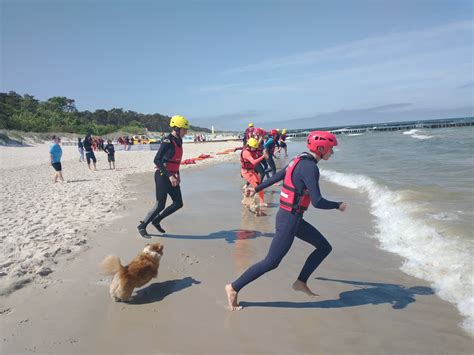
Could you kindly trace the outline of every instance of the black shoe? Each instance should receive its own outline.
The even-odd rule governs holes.
[[[161,233],[163,234],[167,232],[163,229],[158,221],[152,221],[152,225]]]
[[[143,238],[147,238],[148,239],[152,237],[147,233],[146,228],[146,226],[142,221],[137,227],[139,233]]]

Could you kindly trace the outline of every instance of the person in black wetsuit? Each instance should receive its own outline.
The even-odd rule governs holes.
[[[294,240],[295,236],[313,245],[316,249],[308,257],[297,279],[293,284],[293,288],[298,291],[302,291],[311,296],[316,296],[307,285],[307,281],[311,275],[332,250],[331,246],[324,236],[313,226],[303,219],[303,213],[308,207],[310,203],[316,208],[345,210],[348,205],[344,202],[335,202],[324,199],[321,194],[319,187],[319,170],[317,164],[320,160],[328,160],[333,153],[332,148],[337,145],[336,137],[331,133],[323,131],[313,131],[308,135],[307,146],[311,152],[301,154],[294,159],[282,170],[256,187],[254,191],[255,193],[284,179],[280,199],[280,207],[276,217],[276,232],[267,255],[263,260],[252,266],[233,282],[225,285],[230,310],[241,310],[237,300],[238,292],[245,286],[267,272],[276,268],[289,250]]]
[[[89,169],[91,169],[90,164],[90,163],[92,159],[93,163],[94,170],[98,170],[96,168],[96,162],[97,162],[93,149],[93,142],[92,138],[90,134],[89,134],[85,136],[83,143],[84,149],[86,153],[86,159]]]
[[[183,206],[182,196],[181,194],[179,169],[183,153],[182,142],[182,138],[186,135],[189,124],[188,120],[182,116],[176,115],[171,118],[170,123],[172,131],[162,142],[154,160],[155,166],[155,176],[154,174],[156,197],[156,203],[143,220],[137,227],[139,232],[142,237],[149,238],[146,228],[150,222],[161,233],[166,233],[160,224],[164,218],[175,212]],[[172,204],[165,209],[167,196],[169,194],[172,200]]]

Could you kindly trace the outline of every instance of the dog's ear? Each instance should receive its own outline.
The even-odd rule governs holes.
[[[163,246],[164,245],[160,244],[158,250],[158,252],[162,254],[163,252]]]

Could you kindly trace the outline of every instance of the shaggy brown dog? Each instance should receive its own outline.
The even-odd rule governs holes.
[[[114,275],[112,283],[110,287],[110,295],[114,301],[128,301],[133,293],[134,288],[140,287],[146,284],[153,278],[157,277],[160,259],[163,254],[163,246],[158,242],[153,244],[147,244],[141,253],[136,256],[128,265],[122,267],[119,257],[112,255],[107,256],[102,262],[102,267],[105,273],[109,275]]]

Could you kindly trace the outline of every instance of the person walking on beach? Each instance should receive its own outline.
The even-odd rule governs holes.
[[[189,122],[186,118],[176,115],[171,118],[170,123],[172,131],[162,142],[154,160],[155,166],[155,172],[154,176],[156,196],[156,202],[144,219],[137,227],[141,237],[150,238],[146,230],[149,223],[152,223],[155,228],[161,233],[166,233],[160,224],[163,219],[175,212],[183,206],[180,184],[180,177],[179,170],[183,152],[182,139],[186,134],[189,127]],[[167,196],[169,194],[172,200],[172,204],[165,209]]]
[[[85,161],[84,152],[84,147],[82,141],[80,137],[78,137],[78,150],[80,155],[79,158],[79,162],[83,162]]]
[[[337,209],[344,212],[347,207],[346,202],[335,202],[324,199],[321,194],[319,186],[319,171],[317,163],[322,160],[329,160],[333,152],[333,147],[337,145],[337,138],[332,134],[325,131],[312,131],[307,138],[307,146],[309,151],[296,156],[287,166],[272,177],[256,187],[254,193],[259,191],[283,179],[283,185],[280,197],[280,207],[276,217],[276,232],[267,255],[263,260],[253,265],[236,280],[226,285],[225,289],[230,309],[235,310],[241,309],[238,303],[238,293],[241,289],[267,272],[276,268],[289,250],[294,240],[295,236],[307,242],[317,248],[308,257],[297,279],[293,284],[293,290],[301,291],[311,296],[318,296],[307,285],[307,281],[311,275],[332,250],[331,246],[324,236],[313,226],[303,219],[303,214],[310,204],[317,208],[324,209]]]
[[[51,164],[55,171],[53,179],[54,183],[57,183],[59,179],[59,181],[64,182],[64,180],[62,174],[62,168],[61,161],[62,153],[62,149],[60,145],[61,139],[57,136],[53,136],[53,144],[50,149],[50,160]]]
[[[107,145],[104,146],[104,152],[107,153],[108,156],[109,168],[111,170],[113,165],[113,169],[115,169],[115,148],[113,144],[111,139],[108,139],[107,141]]]
[[[84,139],[83,145],[86,153],[86,156],[87,164],[90,171],[91,169],[90,163],[92,159],[94,170],[98,170],[96,168],[96,160],[97,162],[93,149],[93,141],[90,134],[88,134]]]

